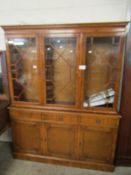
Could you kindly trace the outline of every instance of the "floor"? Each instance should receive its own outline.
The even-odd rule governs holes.
[[[9,143],[5,142],[0,142],[0,175],[131,175],[131,167],[117,167],[113,173],[107,172],[97,171],[85,169],[75,168],[63,166],[59,166],[48,164],[40,163],[29,161],[25,161],[21,160],[13,159],[11,154],[10,147]]]

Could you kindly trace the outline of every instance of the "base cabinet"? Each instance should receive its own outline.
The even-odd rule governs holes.
[[[110,116],[94,114],[86,114],[70,112],[44,112],[38,111],[32,112],[29,110],[14,109],[10,109],[10,115],[12,119],[13,140],[13,144],[14,152],[15,157],[27,159],[32,160],[38,160],[46,162],[56,163],[57,162],[67,165],[105,170],[113,170],[113,164],[116,144],[117,130],[120,117],[118,115]],[[36,114],[40,117],[36,119],[35,114]],[[23,121],[21,119],[23,115]],[[30,115],[30,119],[28,118]]]

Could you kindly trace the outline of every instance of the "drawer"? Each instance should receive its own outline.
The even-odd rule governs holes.
[[[70,113],[68,113],[64,112],[66,113],[60,112],[43,112],[42,114],[42,118],[44,121],[53,122],[59,122],[63,123],[61,122],[74,124],[78,123],[78,116],[76,114]]]
[[[110,127],[118,127],[119,123],[120,116],[118,115],[113,115],[115,116],[111,115],[107,115],[95,114],[82,114],[80,118],[80,124],[90,126],[95,126]]]
[[[27,110],[17,110],[19,109],[16,110],[12,109],[11,108],[9,113],[11,118],[14,119],[26,120],[31,121],[40,121],[41,119],[41,112],[37,111]]]

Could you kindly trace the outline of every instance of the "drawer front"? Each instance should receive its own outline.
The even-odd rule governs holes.
[[[44,121],[51,122],[55,122],[66,123],[77,124],[78,122],[78,116],[76,114],[72,113],[68,113],[64,112],[66,113],[60,112],[43,112],[42,114],[42,118]]]
[[[15,109],[10,109],[10,116],[12,119],[16,119],[34,121],[42,121],[40,120],[47,122],[67,123],[72,124],[77,124],[89,126],[93,126],[108,127],[113,127],[117,128],[119,124],[120,115],[111,115],[93,114],[88,114],[90,113],[84,114],[69,112],[47,112],[29,110]]]
[[[24,110],[20,110],[10,109],[10,117],[13,119],[27,120],[30,121],[40,121],[41,119],[41,112],[37,111],[27,110],[28,111]]]
[[[82,114],[80,118],[80,123],[81,125],[94,126],[107,127],[111,127],[115,128],[113,127],[117,128],[119,124],[119,122],[120,116],[118,115],[114,116],[110,115],[102,115],[98,114],[100,115],[94,114]]]

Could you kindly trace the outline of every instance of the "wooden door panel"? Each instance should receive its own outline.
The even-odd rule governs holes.
[[[94,161],[101,162],[112,163],[113,161],[115,147],[116,135],[115,129],[105,128],[94,128],[96,129],[86,127],[82,127],[81,130],[81,139],[80,144],[81,142],[80,154],[82,155],[80,155],[82,159],[92,160]]]
[[[47,154],[51,156],[56,156],[60,157],[71,158],[71,159],[75,157],[75,151],[76,133],[76,128],[73,126],[62,124],[46,124],[46,134],[47,150]]]
[[[39,124],[38,124],[34,122],[27,122],[13,121],[12,124],[13,139],[14,149],[17,151],[21,152],[36,153],[40,153],[40,128]]]

